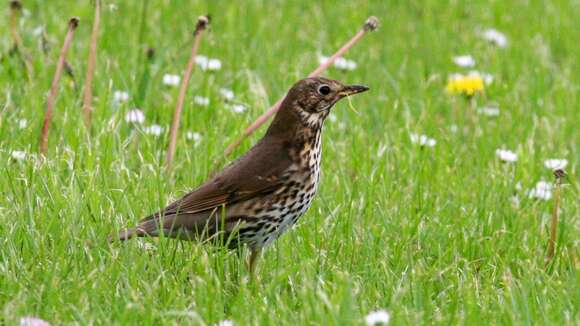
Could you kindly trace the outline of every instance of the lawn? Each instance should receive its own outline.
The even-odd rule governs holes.
[[[576,23],[580,10],[578,1],[370,1],[366,2],[302,1],[192,1],[178,0],[104,1],[94,84],[94,112],[91,128],[83,126],[81,103],[94,10],[93,1],[56,1],[26,0],[17,25],[32,73],[28,74],[22,55],[14,51],[7,3],[0,23],[0,324],[15,325],[25,316],[42,318],[53,325],[70,324],[211,325],[228,319],[235,325],[261,324],[322,325],[364,324],[366,315],[379,309],[389,312],[391,324],[533,324],[578,325],[580,321],[579,255],[580,215],[576,177],[580,140],[580,34]],[[109,244],[106,238],[201,184],[216,165],[226,146],[297,81],[319,66],[319,55],[329,56],[354,34],[371,14],[381,19],[380,29],[367,35],[344,56],[358,65],[352,71],[332,67],[323,75],[346,82],[368,85],[371,91],[338,104],[325,125],[321,185],[313,205],[296,226],[262,254],[254,279],[249,277],[244,261],[249,252],[165,239],[145,239]],[[199,54],[220,60],[221,69],[205,71],[196,66],[185,101],[173,170],[164,169],[169,129],[179,87],[170,85],[173,74],[182,75],[187,62],[198,15],[211,13],[211,29],[203,34]],[[74,15],[81,19],[67,58],[75,78],[63,75],[52,121],[46,160],[38,154],[40,131],[49,90],[68,21]],[[567,159],[567,176],[561,190],[556,252],[552,261],[545,263],[556,192],[552,170],[544,165],[548,159]],[[445,90],[454,73],[468,74],[472,69],[493,80],[471,98]],[[490,43],[482,34],[492,27],[507,36],[507,45]],[[240,155],[263,135],[262,127],[228,158]],[[145,115],[144,123],[127,122],[127,113],[138,107]],[[473,67],[460,67],[453,57],[467,55],[462,61],[475,61]]]

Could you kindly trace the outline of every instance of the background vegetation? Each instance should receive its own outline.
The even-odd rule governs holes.
[[[576,31],[580,8],[578,1],[372,1],[366,2],[300,1],[104,1],[95,84],[95,112],[91,131],[83,127],[80,102],[94,7],[91,1],[56,1],[26,0],[18,28],[34,65],[30,80],[20,58],[12,50],[7,7],[0,25],[0,313],[8,325],[25,316],[36,316],[56,324],[211,324],[230,319],[236,324],[362,324],[369,311],[387,309],[393,324],[579,324],[578,255],[579,224],[578,185],[574,182],[578,158],[580,32]],[[322,184],[315,204],[299,223],[264,254],[252,283],[237,252],[165,239],[108,245],[106,237],[202,183],[225,148],[242,130],[292,85],[318,66],[318,55],[330,55],[359,28],[369,15],[376,15],[383,23],[345,56],[359,65],[352,72],[331,68],[325,75],[345,82],[367,84],[372,90],[352,100],[358,114],[341,102],[325,127]],[[214,72],[195,70],[185,106],[173,173],[163,168],[169,126],[178,89],[162,84],[164,74],[181,74],[186,64],[197,15],[211,13],[212,30],[203,37],[200,53],[221,60],[223,68]],[[81,21],[68,57],[78,85],[63,76],[50,135],[48,159],[44,162],[36,154],[45,102],[68,19],[78,15]],[[563,188],[557,252],[553,263],[544,266],[553,200],[530,199],[529,192],[541,180],[553,182],[552,171],[543,165],[549,157],[569,160],[567,185]],[[471,100],[444,92],[449,74],[469,71],[454,64],[452,57],[467,54],[476,59],[475,69],[493,75],[493,82]],[[480,37],[485,28],[496,28],[508,37],[509,45],[502,49]],[[220,94],[220,87],[234,90],[234,103],[247,105],[245,113],[236,113]],[[143,127],[125,122],[125,113],[138,106],[146,115]],[[412,133],[427,135],[438,142],[432,147],[412,143]],[[502,162],[495,154],[500,147],[517,153],[517,162]],[[478,114],[478,107],[499,106],[499,117]],[[143,132],[151,123],[165,127],[160,137]],[[114,91],[127,91],[129,101],[114,105]],[[235,153],[240,154],[261,136],[263,128]],[[195,104],[193,95],[209,97],[210,106]],[[186,130],[201,134],[199,143],[186,139]],[[155,49],[153,62],[146,61],[147,48]],[[43,53],[43,32],[50,48]],[[22,160],[13,151],[27,152]]]

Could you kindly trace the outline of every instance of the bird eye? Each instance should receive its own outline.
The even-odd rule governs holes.
[[[329,86],[327,85],[323,85],[319,87],[318,92],[322,95],[327,95],[329,94],[331,90]]]

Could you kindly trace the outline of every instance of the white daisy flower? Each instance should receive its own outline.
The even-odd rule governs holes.
[[[371,326],[378,325],[386,325],[389,323],[390,319],[390,314],[388,311],[384,310],[377,310],[372,312],[371,312],[365,317],[365,321],[367,325]]]
[[[207,56],[198,54],[195,58],[195,63],[203,70],[207,69],[209,59]]]
[[[134,109],[129,111],[125,116],[125,120],[127,123],[131,123],[142,124],[145,120],[145,115],[140,109],[136,108]]]
[[[125,91],[114,91],[113,96],[113,103],[117,105],[121,103],[127,102],[129,99],[129,93]]]
[[[174,74],[165,74],[162,80],[164,85],[169,86],[179,86],[181,79],[182,78],[178,75]]]
[[[234,324],[232,320],[224,320],[220,321],[217,323],[213,325],[215,326],[233,326]]]
[[[491,117],[499,116],[500,112],[499,108],[496,106],[486,106],[484,107],[478,108],[477,111],[480,114]]]
[[[548,200],[552,198],[552,193],[553,185],[550,183],[546,182],[542,180],[537,183],[534,188],[528,190],[528,197],[537,199]]]
[[[25,151],[12,151],[11,154],[12,159],[20,161],[20,160],[24,160],[26,158],[27,154]]]
[[[40,37],[43,33],[44,31],[44,27],[45,26],[41,25],[32,30],[32,35],[36,37]]]
[[[202,136],[200,133],[191,131],[188,131],[186,134],[186,138],[189,140],[193,141],[196,145],[200,143],[202,138]]]
[[[212,71],[216,71],[221,69],[222,65],[221,61],[218,59],[212,58],[208,60],[207,65],[207,70]]]
[[[433,147],[437,144],[436,140],[425,135],[419,135],[411,132],[410,137],[411,142],[417,144],[421,146]]]
[[[340,57],[336,59],[334,63],[334,67],[335,67],[338,69],[350,71],[356,69],[357,65],[354,61],[346,59],[342,57]]]
[[[564,159],[549,159],[544,161],[544,164],[546,168],[554,170],[563,169],[568,165],[568,160]]]
[[[355,61],[347,59],[342,57],[339,57],[334,61],[333,66],[338,69],[351,71],[357,68],[357,64]],[[330,58],[330,57],[329,57],[321,55],[318,56],[319,64],[323,64],[327,62]]]
[[[17,121],[19,129],[23,129],[27,127],[28,123],[29,122],[25,119],[20,119]]]
[[[492,75],[488,73],[482,72],[475,70],[471,70],[468,74],[468,76],[477,76],[483,79],[483,80],[486,85],[490,85],[493,81],[494,79],[493,75]]]
[[[460,55],[462,56],[457,56],[453,57],[453,61],[457,66],[464,67],[474,67],[476,63],[474,58],[470,55]]]
[[[28,317],[24,317],[20,318],[19,325],[22,326],[50,326],[50,323],[46,321],[36,317],[32,317],[26,316]]]
[[[162,126],[155,124],[143,128],[144,133],[155,136],[159,136],[163,133],[164,129]]]
[[[232,90],[225,88],[220,88],[219,92],[222,97],[227,100],[233,100],[235,97],[234,93]]]
[[[246,111],[247,109],[247,107],[245,105],[241,104],[233,104],[229,106],[229,108],[232,112],[237,113],[242,113]]]
[[[491,28],[490,28],[483,31],[482,34],[483,39],[501,48],[503,48],[507,47],[508,43],[507,36],[503,33],[495,29]]]
[[[194,103],[201,106],[208,106],[210,103],[210,99],[206,97],[198,96],[194,96],[193,99]]]
[[[496,151],[496,155],[501,161],[511,163],[516,162],[518,158],[516,153],[513,152],[509,150],[501,149],[497,149]]]

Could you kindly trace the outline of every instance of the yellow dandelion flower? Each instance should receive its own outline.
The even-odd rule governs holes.
[[[450,94],[463,94],[468,96],[472,96],[476,93],[481,93],[484,89],[484,81],[481,76],[477,75],[456,75],[450,78],[446,86],[446,91]]]

